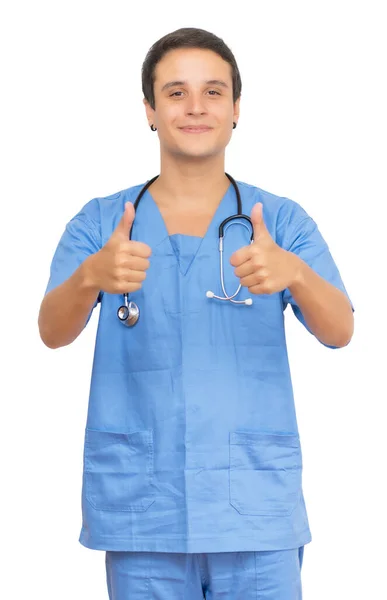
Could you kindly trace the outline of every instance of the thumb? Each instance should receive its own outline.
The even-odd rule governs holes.
[[[270,235],[266,227],[263,216],[263,203],[257,203],[253,206],[250,217],[252,222],[254,235],[254,242],[257,242],[261,238],[266,235]]]
[[[132,202],[128,201],[125,205],[123,214],[116,228],[115,232],[121,236],[123,236],[127,239],[129,238],[129,234],[135,217],[135,212],[134,207]]]

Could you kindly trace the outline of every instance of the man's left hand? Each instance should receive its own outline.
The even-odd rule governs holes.
[[[254,242],[240,249],[231,256],[230,262],[234,268],[234,273],[240,280],[241,285],[248,288],[249,292],[253,294],[271,294],[282,291],[287,288],[296,280],[300,267],[300,259],[293,253],[282,248],[274,241],[266,227],[263,216],[263,203],[256,203],[253,208],[250,216],[253,224]]]

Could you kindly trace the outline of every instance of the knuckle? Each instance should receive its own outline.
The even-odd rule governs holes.
[[[125,260],[125,255],[122,251],[118,250],[114,255],[113,263],[116,268],[121,268]]]
[[[117,265],[115,265],[112,271],[112,279],[116,281],[121,281],[121,270],[119,266]]]
[[[252,257],[253,256],[259,256],[260,252],[259,248],[256,245],[252,244],[249,247],[249,249]]]
[[[124,263],[120,265],[120,266],[117,270],[117,271],[119,275],[120,279],[124,280],[128,278],[128,270],[127,266]]]
[[[135,267],[136,259],[134,256],[126,254],[125,261],[126,266],[130,269],[134,269]]]
[[[137,284],[143,281],[145,281],[144,280],[146,276],[145,272],[141,270],[133,270],[129,272],[127,276],[133,283]]]
[[[136,241],[132,241],[131,244],[131,253],[136,256],[140,258],[146,258],[150,257],[151,253],[151,248],[146,244],[142,242]]]

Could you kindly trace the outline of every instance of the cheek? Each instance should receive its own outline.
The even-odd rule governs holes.
[[[182,107],[177,104],[179,103],[172,103],[170,104],[160,105],[158,110],[157,119],[159,124],[159,128],[166,132],[170,129],[176,128],[183,120],[184,115],[182,109]]]
[[[183,115],[184,117],[184,112],[182,107],[177,103],[169,106],[165,109],[164,114],[164,119],[167,124],[171,126],[175,125],[176,127],[182,120]]]
[[[225,106],[220,106],[216,112],[216,117],[220,126],[222,138],[228,140],[231,138],[233,129],[232,128],[233,120],[234,120],[233,116],[233,112],[229,105]]]
[[[227,101],[227,102],[218,103],[216,107],[217,113],[219,114],[219,118],[225,123],[231,123],[232,125],[234,110],[233,105]]]

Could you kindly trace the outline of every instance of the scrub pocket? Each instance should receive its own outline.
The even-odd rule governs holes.
[[[152,485],[154,469],[153,464],[153,430],[145,430],[128,433],[122,433],[94,430],[86,428],[85,435],[84,462],[84,474],[85,496],[94,509],[110,511],[146,511],[155,500]]]
[[[300,498],[302,490],[302,458],[299,438],[298,434],[253,432],[230,432],[230,439],[229,488],[230,503],[239,513],[247,515],[276,516],[288,516],[294,510]]]

